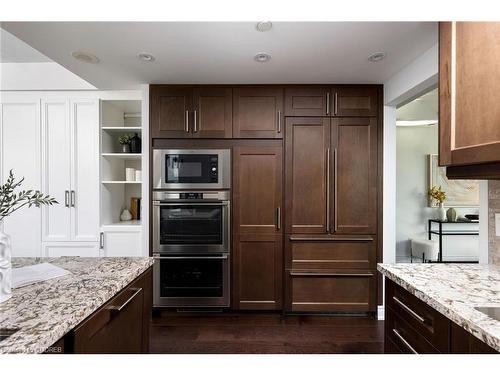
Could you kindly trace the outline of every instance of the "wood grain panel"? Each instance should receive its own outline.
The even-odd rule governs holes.
[[[366,118],[339,118],[333,119],[332,136],[335,151],[333,156],[334,160],[333,205],[333,216],[330,221],[334,226],[335,233],[342,234],[354,234],[358,233],[375,234],[377,221],[376,213],[377,201],[377,123],[375,118],[364,117]]]
[[[172,87],[159,85],[159,86],[152,85],[150,89],[150,96],[151,100],[150,107],[150,128],[152,138],[189,138],[193,135],[187,127],[188,125],[186,117],[186,111],[190,111],[192,106],[192,89],[187,87]]]
[[[327,209],[327,150],[330,144],[329,135],[330,122],[329,118],[295,118],[291,117],[286,119],[286,166],[287,232],[292,233],[326,233],[327,229],[326,221]]]
[[[233,121],[233,136],[236,138],[282,138],[282,119],[280,119],[279,113],[283,114],[283,89],[274,87],[241,87],[233,89],[233,102],[234,106]]]
[[[198,87],[194,89],[194,94],[193,98],[194,108],[196,112],[196,129],[193,128],[193,138],[232,138],[232,89],[224,87],[209,87]]]
[[[333,114],[336,116],[377,116],[378,112],[378,95],[376,86],[335,86],[333,89],[334,103]]]
[[[330,108],[330,103],[327,103],[329,90],[329,87],[293,87],[285,89],[285,116],[325,116],[329,114],[327,110]]]

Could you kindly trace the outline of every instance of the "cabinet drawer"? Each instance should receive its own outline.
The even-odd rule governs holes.
[[[376,262],[376,242],[373,237],[363,237],[341,238],[334,240],[323,240],[319,237],[312,241],[302,237],[292,236],[288,242],[287,256],[288,262],[288,266],[293,269],[374,269]]]
[[[289,311],[316,312],[366,312],[375,310],[375,286],[376,278],[373,273],[366,271],[338,270],[326,270],[306,271],[294,270],[288,272],[288,284]]]
[[[73,347],[74,353],[98,353],[102,354],[109,353],[140,353],[148,350],[149,333],[149,318],[148,313],[151,307],[151,271],[149,270],[115,296],[80,324],[73,332]]]
[[[386,279],[386,296],[387,306],[399,315],[410,326],[424,337],[441,352],[449,352],[449,341],[450,329],[449,320],[441,314],[411,294],[407,291],[390,280]]]
[[[386,307],[385,334],[385,339],[393,342],[403,353],[410,354],[424,354],[439,353],[439,351],[434,347],[421,335],[411,327],[408,323],[389,308]]]

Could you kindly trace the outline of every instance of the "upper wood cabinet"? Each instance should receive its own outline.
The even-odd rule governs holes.
[[[233,89],[233,138],[282,138],[283,134],[282,130],[283,124],[283,88],[270,86],[265,87],[241,87]]]
[[[282,252],[282,150],[281,146],[270,145],[255,147],[235,147],[233,151],[233,281],[233,307],[239,309],[260,309],[267,310],[280,309],[282,305]]]
[[[192,137],[191,127],[189,123],[190,117],[190,113],[192,106],[192,88],[187,87],[159,86],[152,85],[150,88],[150,112],[151,138],[188,138]]]
[[[285,89],[285,116],[328,116],[343,117],[354,116],[358,117],[373,116],[377,116],[378,112],[378,104],[379,86],[374,85],[368,86],[339,86],[327,87],[305,86],[290,87]]]
[[[454,166],[496,162],[500,162],[500,104],[497,93],[500,82],[499,62],[500,58],[500,22],[442,22],[439,26],[439,115],[440,135],[439,160],[441,165]],[[462,177],[474,172],[476,168],[470,168]]]
[[[291,87],[285,89],[285,116],[326,116],[330,114],[331,109],[331,105],[330,101],[331,97],[330,87]]]
[[[194,138],[232,138],[232,89],[224,87],[199,87],[194,89],[193,102],[193,122],[192,133]]]
[[[150,118],[152,138],[230,138],[232,134],[232,89],[225,87],[213,87],[207,86],[193,87],[152,85],[150,95],[151,99]]]
[[[330,119],[318,117],[287,117],[286,122],[286,172],[286,192],[287,232],[292,233],[326,233],[329,219],[328,210],[328,204],[329,198],[328,187],[331,183],[329,176],[330,165],[329,161],[330,147]]]
[[[377,219],[376,214],[377,192],[377,119],[372,117],[365,117],[357,118],[350,117],[346,118],[332,118],[331,139],[333,151],[333,180],[332,184],[333,190],[331,194],[333,198],[332,207],[332,216],[330,222],[333,226],[332,231],[337,234],[375,234]]]

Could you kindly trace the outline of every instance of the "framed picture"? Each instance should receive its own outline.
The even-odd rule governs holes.
[[[446,168],[438,165],[438,154],[428,154],[429,176],[429,190],[433,186],[440,187],[446,194],[446,199],[444,203],[445,207],[479,207],[479,181],[475,180],[449,180],[446,176]],[[429,198],[429,207],[438,207],[437,203]]]

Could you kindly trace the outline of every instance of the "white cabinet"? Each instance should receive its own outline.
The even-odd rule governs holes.
[[[3,184],[8,177],[10,169],[14,170],[16,178],[24,177],[22,188],[28,189],[39,190],[41,183],[40,142],[40,99],[25,99],[7,100],[3,97],[0,103],[0,180]],[[12,242],[13,256],[33,256],[37,257],[41,255],[40,233],[41,229],[41,214],[40,209],[32,207],[21,209],[4,220],[4,231],[11,236]]]
[[[80,242],[82,243],[74,242],[44,242],[42,248],[43,246],[43,256],[50,257],[70,256],[93,257],[99,257],[100,255],[99,242]]]
[[[107,227],[101,234],[101,247],[102,255],[110,257],[117,256],[144,256],[142,253],[142,232],[140,229],[133,231],[129,228],[122,230],[118,225],[116,229]]]
[[[58,205],[42,208],[42,241],[46,242],[77,241],[99,242],[99,142],[98,138],[99,126],[99,108],[97,100],[42,100],[42,191],[55,197],[58,201]]]

